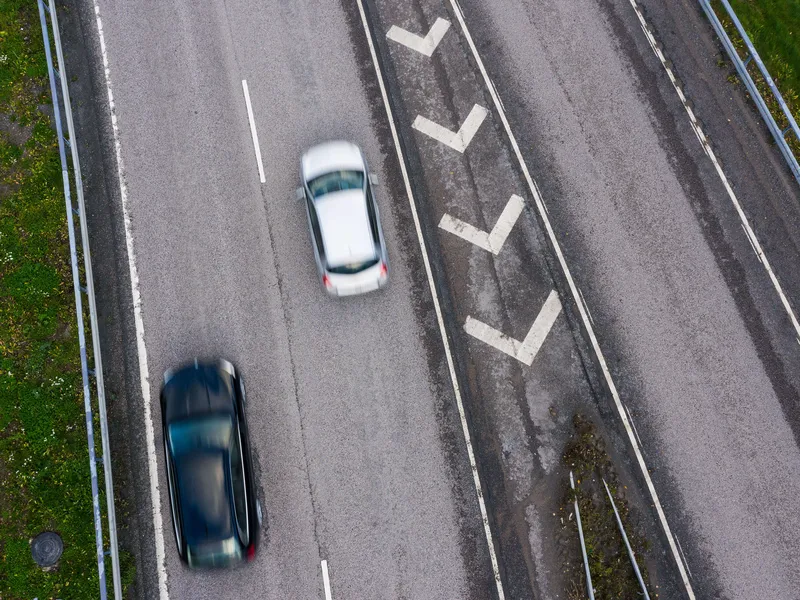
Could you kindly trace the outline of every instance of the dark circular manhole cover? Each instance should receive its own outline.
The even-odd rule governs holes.
[[[63,552],[63,543],[61,537],[57,534],[53,532],[43,532],[34,538],[31,544],[31,550],[34,561],[40,566],[45,567],[49,567],[55,565]]]

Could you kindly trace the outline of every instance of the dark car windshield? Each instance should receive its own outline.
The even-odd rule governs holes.
[[[336,171],[324,174],[309,181],[308,186],[312,196],[315,198],[333,192],[347,190],[357,190],[362,189],[364,182],[364,173],[360,171],[349,171]]]

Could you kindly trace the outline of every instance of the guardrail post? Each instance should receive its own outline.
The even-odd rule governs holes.
[[[585,574],[587,582],[587,592],[590,600],[594,600],[594,593],[589,566],[583,531],[580,515],[577,497],[576,495],[574,502],[574,507],[578,529],[583,561],[585,569]],[[570,482],[571,488],[575,493],[575,487],[573,474],[570,470]]]
[[[633,551],[631,547],[617,508],[605,479],[603,479],[603,483],[612,506],[616,519],[617,524],[626,546],[629,557],[645,599],[650,600],[649,594],[645,585]]]

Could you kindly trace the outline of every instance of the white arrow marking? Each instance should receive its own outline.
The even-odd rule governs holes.
[[[476,245],[494,254],[498,255],[524,207],[524,200],[514,193],[510,198],[491,232],[487,233],[467,223],[448,214],[444,214],[440,222],[439,227]]]
[[[449,21],[438,17],[435,22],[427,34],[424,38],[408,31],[395,25],[390,28],[387,34],[387,38],[406,46],[430,58],[450,26]]]
[[[505,334],[478,320],[468,316],[464,326],[467,333],[487,344],[505,353],[530,366],[561,311],[562,307],[556,291],[552,290],[535,320],[524,340],[521,342]]]
[[[420,115],[417,116],[412,126],[415,129],[460,152],[463,153],[471,141],[480,126],[488,114],[488,110],[479,105],[475,104],[464,122],[458,131],[454,132]]]

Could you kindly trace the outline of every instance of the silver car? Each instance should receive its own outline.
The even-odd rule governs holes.
[[[332,141],[312,147],[302,156],[301,167],[302,187],[297,189],[297,197],[305,201],[313,248],[322,285],[330,295],[342,296],[366,293],[384,286],[388,280],[388,258],[377,206],[372,189],[377,182],[374,176],[369,174],[362,152],[355,144],[342,141]]]

